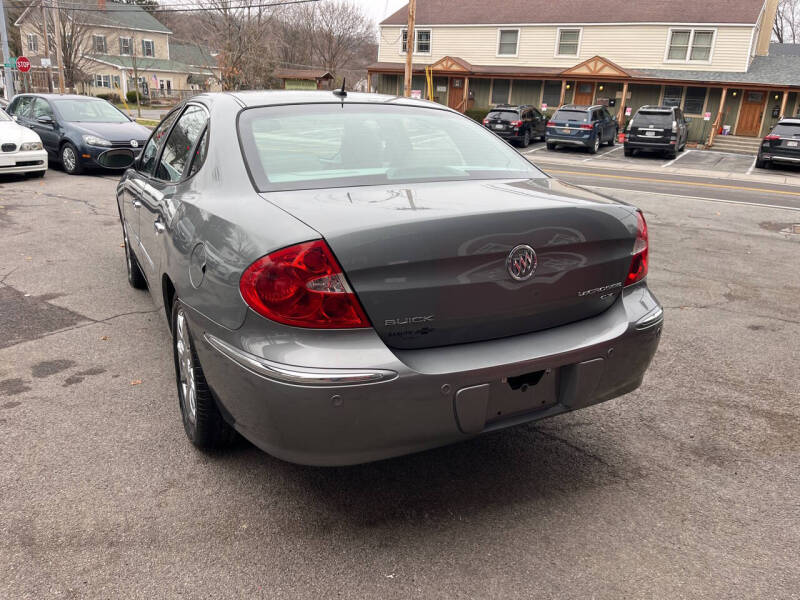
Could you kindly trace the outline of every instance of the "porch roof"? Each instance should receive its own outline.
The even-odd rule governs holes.
[[[192,66],[173,60],[136,56],[136,66],[138,70],[145,71],[157,71],[204,75],[213,76],[213,72],[209,69],[205,68]],[[88,59],[122,69],[133,70],[133,57],[129,55],[122,56],[93,54],[87,56]]]

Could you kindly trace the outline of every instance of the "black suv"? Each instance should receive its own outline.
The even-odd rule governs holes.
[[[688,122],[681,109],[676,107],[654,106],[647,105],[639,109],[629,124],[624,143],[624,156],[632,156],[636,150],[641,150],[663,152],[670,158],[675,158],[679,152],[684,149],[688,140]]]
[[[483,125],[501,137],[512,143],[517,142],[523,147],[527,147],[532,140],[543,140],[546,132],[546,118],[535,108],[528,105],[515,106],[509,105],[498,105],[484,118]]]
[[[764,138],[757,157],[756,168],[767,168],[774,163],[795,164],[800,164],[800,119],[794,118],[786,118],[780,120],[770,133]]]
[[[605,106],[599,105],[590,106],[564,105],[555,112],[547,124],[546,139],[548,150],[553,150],[559,145],[565,145],[585,147],[593,154],[597,152],[602,144],[607,143],[611,146],[615,145],[618,132],[618,125],[616,117],[611,115]]]

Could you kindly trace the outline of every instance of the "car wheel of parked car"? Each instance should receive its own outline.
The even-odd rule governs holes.
[[[771,165],[770,161],[765,160],[758,157],[755,164],[756,168],[764,169],[768,169]]]
[[[608,143],[609,147],[612,147],[616,145],[617,134],[615,133],[611,138]]]
[[[624,156],[627,157],[632,157],[634,153],[635,152],[631,149],[625,148],[624,151]]]
[[[678,153],[677,149],[673,151],[667,152],[665,153],[665,157],[668,159],[673,160],[677,158]]]
[[[127,233],[126,227],[123,224],[124,247],[126,260],[127,276],[129,284],[135,289],[147,289],[147,284],[137,260],[130,247],[129,239]]]
[[[523,140],[522,144],[523,148],[527,148],[530,144],[531,143],[531,139],[530,132],[526,130]]]
[[[78,151],[74,145],[68,142],[61,147],[60,157],[61,163],[65,172],[71,175],[77,175],[82,173],[83,169],[80,163]]]
[[[192,443],[199,448],[206,449],[223,447],[232,443],[236,438],[236,431],[225,422],[218,408],[205,379],[189,330],[186,310],[176,296],[173,303],[172,320],[174,359],[179,401],[185,432]]]
[[[555,151],[556,145],[557,144],[549,142],[546,144],[547,150],[553,151],[554,149]]]
[[[601,145],[599,133],[595,138],[593,143],[591,147],[589,149],[589,153],[593,154],[597,153]]]

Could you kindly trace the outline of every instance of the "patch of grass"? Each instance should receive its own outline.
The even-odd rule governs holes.
[[[142,118],[137,118],[136,122],[147,127],[153,128],[157,126],[159,123],[159,121],[155,120],[146,119]]]

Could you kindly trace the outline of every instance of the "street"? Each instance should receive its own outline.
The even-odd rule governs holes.
[[[579,412],[491,434],[453,446],[357,467],[328,469],[295,466],[275,459],[243,441],[230,451],[204,454],[188,443],[180,421],[169,331],[147,294],[128,287],[113,175],[68,176],[52,168],[43,180],[0,178],[0,489],[0,598],[602,598],[800,598],[800,469],[800,388],[796,380],[800,341],[800,186],[790,184],[792,172],[775,172],[760,180],[648,171],[561,159],[545,151],[528,156],[548,173],[643,208],[650,231],[650,287],[665,306],[666,320],[661,347],[639,391]]]

